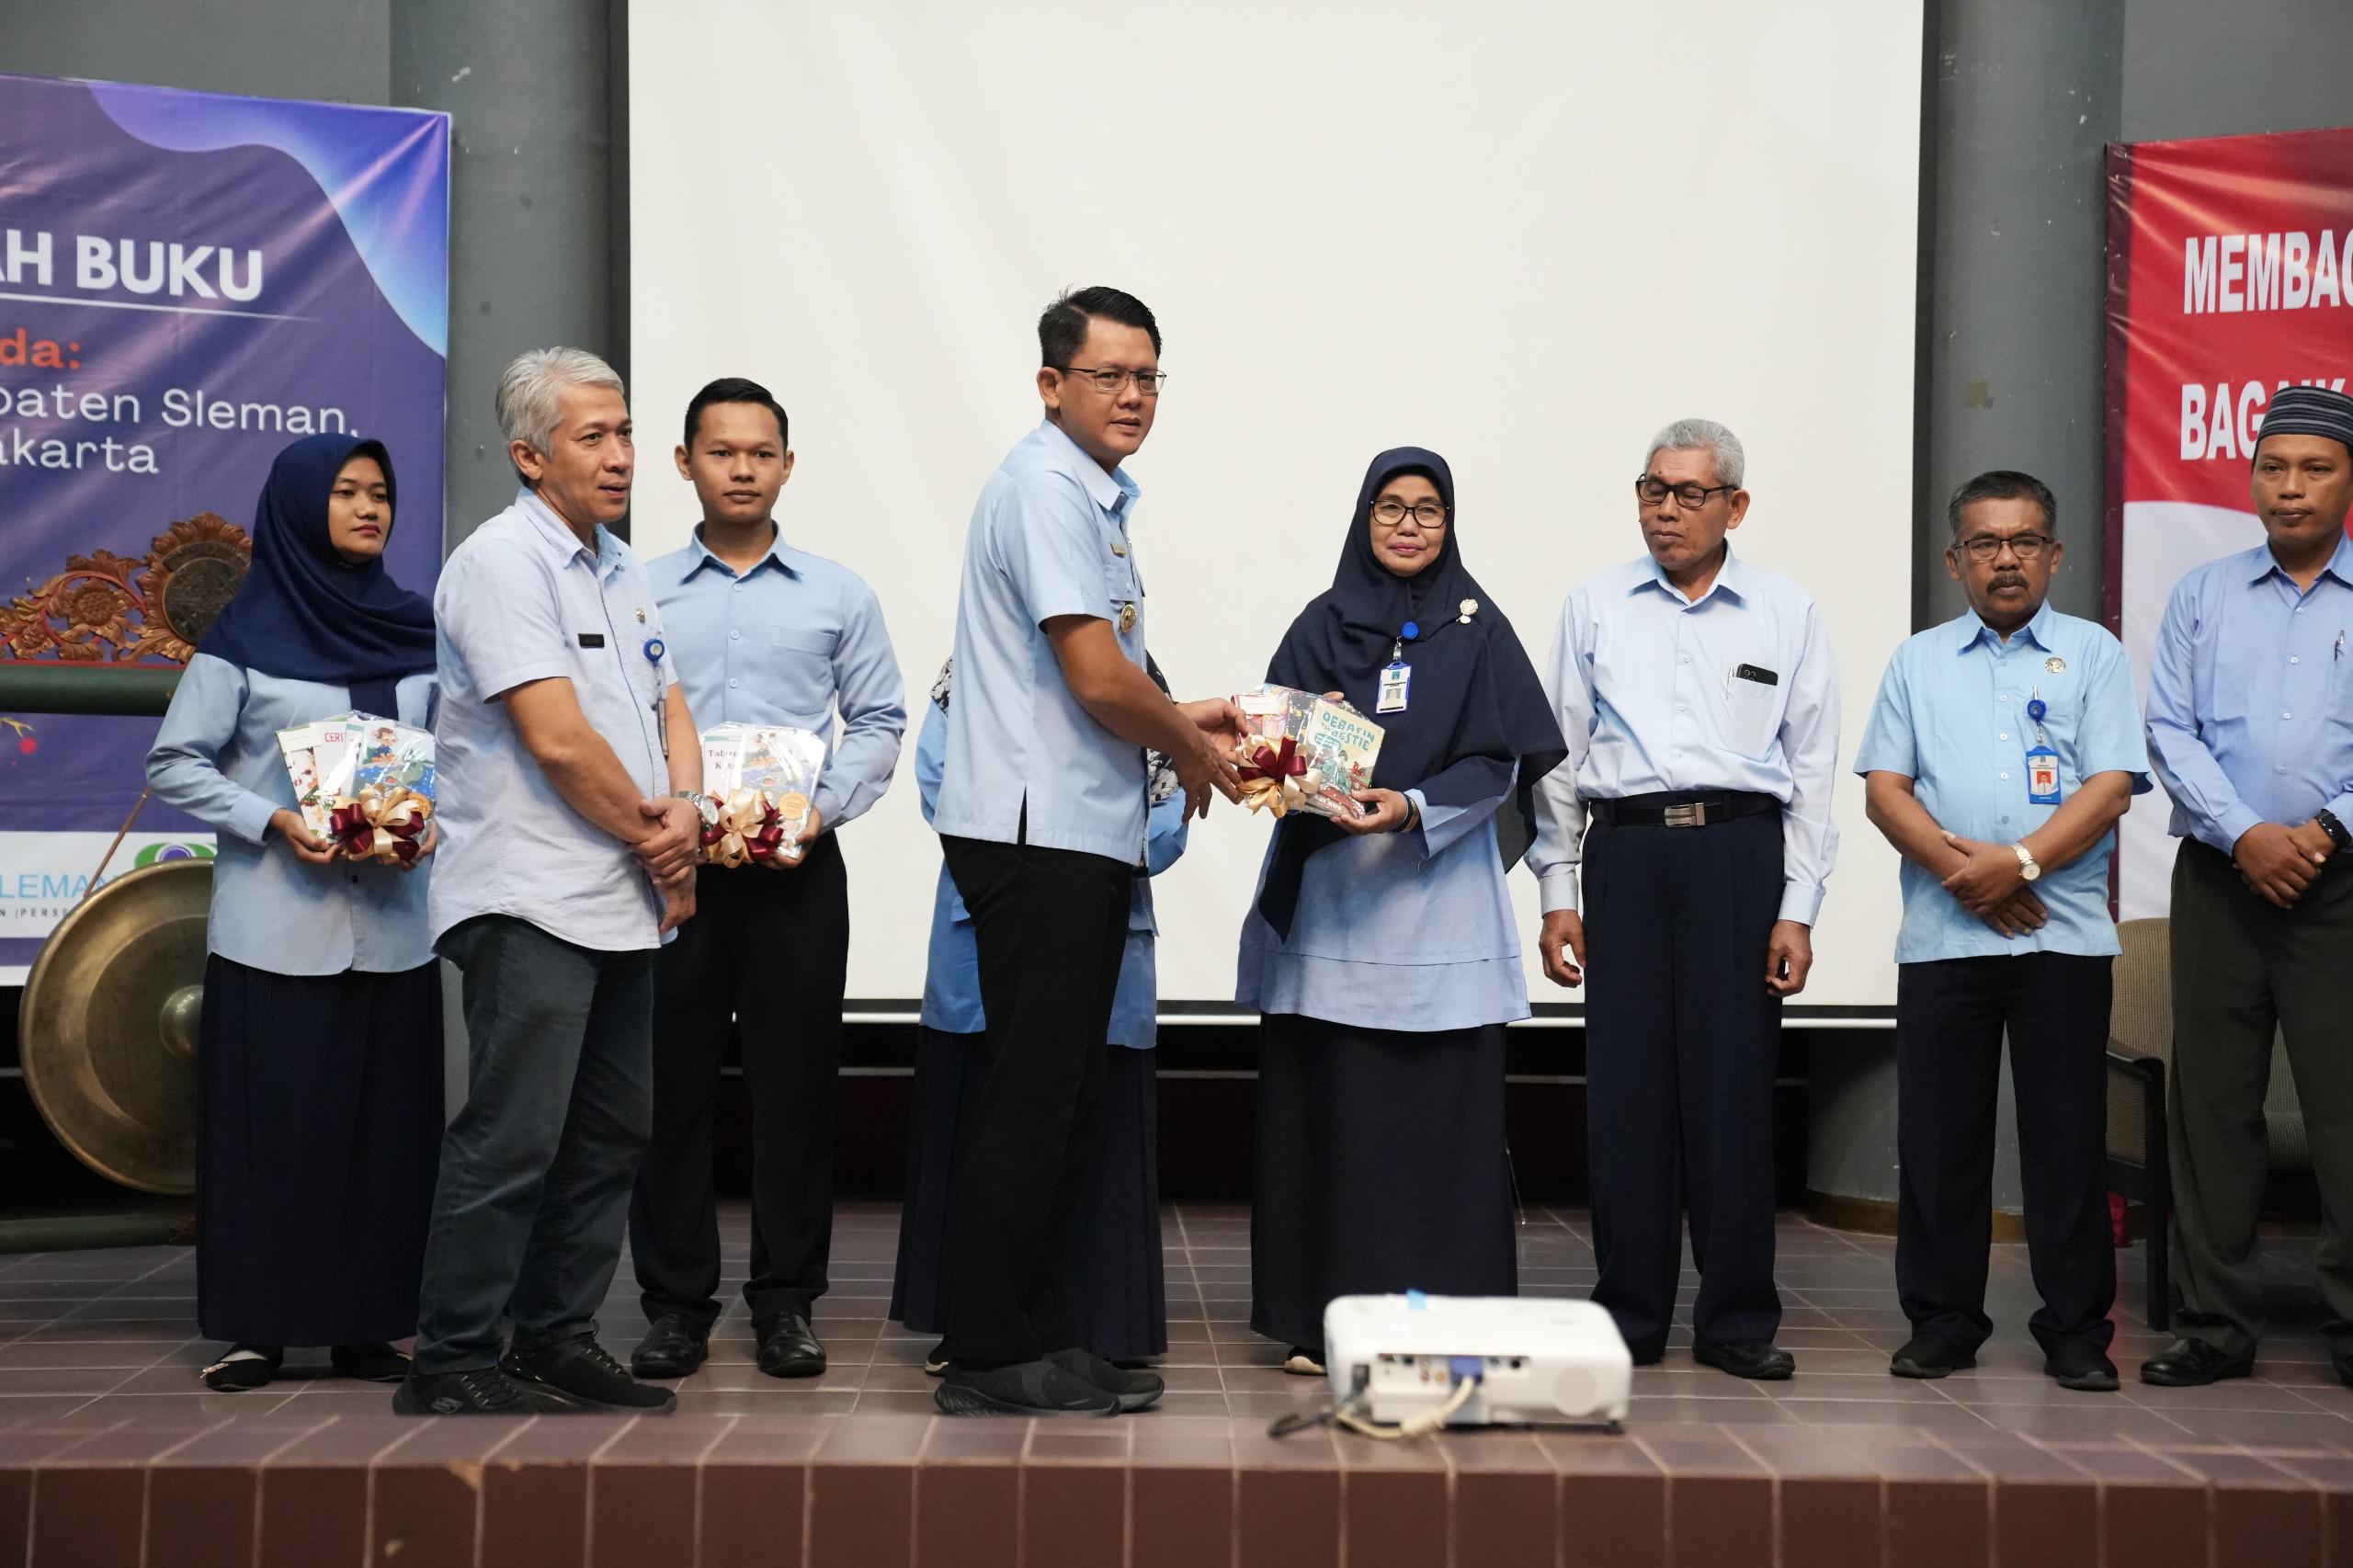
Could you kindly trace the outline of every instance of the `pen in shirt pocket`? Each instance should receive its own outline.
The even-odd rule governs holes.
[[[2333,649],[2333,662],[2340,660],[2345,650],[2347,640],[2347,632],[2341,629]]]

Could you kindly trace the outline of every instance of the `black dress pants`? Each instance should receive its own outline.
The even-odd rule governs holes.
[[[1987,1278],[1999,1072],[2005,1032],[2008,1034],[2029,1265],[2042,1303],[2029,1324],[2046,1354],[2070,1340],[2108,1346],[2116,1279],[2106,1179],[2106,1059],[2112,986],[2110,958],[2042,952],[1904,963],[1899,967],[1897,1051],[1900,1197],[1895,1265],[1900,1301],[1914,1328],[1972,1354],[1992,1332],[1984,1303]]]
[[[1132,868],[1114,858],[1081,852],[943,836],[946,865],[973,918],[991,1070],[974,1120],[954,1202],[948,1355],[957,1364],[982,1368],[1031,1360],[1079,1344],[1077,1322],[1060,1259],[1097,1141],[1108,1034],[1129,916]]]
[[[659,956],[655,967],[654,1131],[631,1200],[630,1231],[634,1268],[646,1316],[681,1313],[708,1325],[719,1316],[720,1249],[713,1185],[714,1124],[722,1067],[731,1043],[737,1046],[751,1109],[753,1190],[750,1270],[743,1295],[755,1320],[787,1311],[807,1317],[827,1287],[833,1200],[835,1110],[849,928],[845,863],[836,835],[824,833],[794,869],[705,867],[698,872],[697,912]]]
[[[1719,1344],[1771,1340],[1781,1311],[1774,1281],[1772,1096],[1779,1058],[1780,1002],[1765,988],[1767,953],[1784,884],[1780,815],[1768,812],[1697,828],[1593,824],[1585,842],[1585,910],[1588,966],[1586,1018],[1590,1182],[1598,1278],[1593,1299],[1608,1310],[1637,1362],[1660,1358],[1672,1323],[1682,1253],[1682,1212],[1688,1205],[1693,1258],[1701,1278],[1692,1320],[1698,1335]]]

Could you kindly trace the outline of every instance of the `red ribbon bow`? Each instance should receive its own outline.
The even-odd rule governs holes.
[[[1278,747],[1269,746],[1261,739],[1248,761],[1237,769],[1239,777],[1245,779],[1293,778],[1303,776],[1307,770],[1306,759],[1298,756],[1295,738],[1286,734]]]
[[[417,858],[430,803],[420,793],[403,789],[387,795],[369,790],[333,809],[329,820],[330,833],[343,853],[351,859],[377,858],[406,863]]]
[[[756,791],[745,790],[720,803],[713,818],[706,823],[700,835],[707,859],[724,866],[740,866],[747,861],[765,862],[780,855],[784,835],[780,812],[775,802]]]

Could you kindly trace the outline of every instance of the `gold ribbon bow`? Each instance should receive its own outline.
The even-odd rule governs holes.
[[[396,863],[413,862],[421,852],[421,840],[435,804],[429,797],[404,786],[386,791],[371,786],[333,809],[329,824],[335,841],[347,858]]]

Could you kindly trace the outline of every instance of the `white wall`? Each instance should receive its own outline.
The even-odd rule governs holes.
[[[1140,295],[1158,312],[1172,381],[1135,472],[1152,649],[1182,696],[1252,686],[1290,617],[1329,581],[1363,464],[1382,447],[1419,443],[1447,455],[1459,481],[1458,543],[1540,662],[1569,586],[1641,549],[1630,486],[1654,428],[1689,413],[1727,422],[1746,442],[1755,503],[1738,546],[1819,595],[1842,669],[1848,761],[1881,670],[1908,623],[1921,11],[1893,0],[1695,1],[1673,7],[1511,2],[1093,6],[1068,0],[864,6],[676,0],[631,9],[632,392],[644,456],[633,527],[649,554],[681,543],[696,512],[665,457],[687,397],[713,375],[752,375],[788,404],[800,463],[779,511],[789,539],[858,570],[879,591],[916,708],[950,645],[961,538],[979,483],[1036,418],[1034,318],[1061,287],[1108,282]],[[846,835],[854,888],[851,996],[917,996],[938,847],[919,818],[910,765],[885,802]],[[1222,807],[1160,884],[1163,999],[1230,999],[1234,937],[1267,829]],[[1892,1005],[1895,865],[1841,776],[1842,859],[1822,917],[1810,1003]],[[1533,996],[1566,1000],[1535,969],[1533,881],[1519,872]]]

